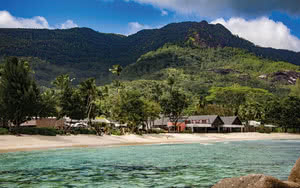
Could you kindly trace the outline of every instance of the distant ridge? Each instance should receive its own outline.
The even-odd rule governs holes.
[[[64,30],[30,29],[0,29],[0,56],[31,56],[38,57],[56,64],[94,62],[100,62],[112,63],[118,61],[123,65],[127,65],[135,62],[137,58],[149,51],[155,50],[167,43],[181,43],[193,37],[197,40],[194,42],[207,47],[232,47],[244,49],[254,53],[259,56],[273,60],[277,60],[289,62],[295,64],[300,65],[300,53],[290,51],[259,47],[248,41],[231,34],[232,33],[220,24],[213,25],[203,21],[201,22],[193,22],[171,23],[160,29],[142,30],[135,34],[129,36],[125,36],[117,34],[108,34],[97,32],[88,28],[76,28]]]
[[[300,65],[300,53],[287,50],[281,50],[269,48],[264,48],[257,46],[252,43],[233,34],[221,24],[209,24],[205,21],[200,22],[193,22],[171,23],[159,29],[149,29],[140,31],[135,34],[129,36],[125,36],[118,34],[111,34],[101,33],[88,28],[75,28],[63,30],[33,29],[0,29],[0,58],[7,56],[34,57],[50,63],[51,65],[61,67],[62,71],[58,73],[67,72],[73,74],[80,78],[95,77],[102,83],[110,82],[111,76],[108,71],[109,67],[115,64],[119,64],[126,66],[135,63],[139,57],[150,51],[154,51],[162,47],[166,44],[177,44],[181,45],[190,44],[200,48],[221,47],[231,47],[243,49],[255,54],[256,56],[265,58],[276,61],[283,61],[298,65]]]

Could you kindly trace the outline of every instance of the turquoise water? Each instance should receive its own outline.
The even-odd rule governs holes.
[[[262,173],[274,176],[280,179],[287,179],[291,168],[300,155],[300,141],[248,141],[244,142],[233,142],[219,143],[204,145],[199,144],[171,145],[132,146],[124,147],[102,148],[60,149],[44,151],[21,152],[0,154],[0,187],[107,187],[111,188],[116,187],[210,187],[221,179],[228,177],[238,176],[253,173]]]

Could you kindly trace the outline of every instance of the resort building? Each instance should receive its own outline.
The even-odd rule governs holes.
[[[220,117],[221,116],[215,115],[207,115],[205,116],[191,116],[185,121],[186,125],[186,127],[191,129],[192,132],[202,133],[215,132],[220,132],[220,128],[224,123]]]
[[[222,128],[222,132],[244,132],[245,127],[242,123],[240,119],[236,116],[230,116],[226,117],[221,117],[221,118],[224,123],[221,128]]]
[[[28,121],[21,124],[21,126],[33,127],[46,128],[52,128],[59,127],[64,125],[65,121],[64,119],[59,119],[59,120],[54,117],[51,117],[47,118],[43,118],[33,119]]]
[[[178,121],[177,126],[177,131],[182,132],[186,130],[189,130],[194,133],[218,133],[225,132],[223,133],[234,132],[244,132],[245,127],[237,116],[225,117],[221,117],[217,115],[206,115],[202,116],[190,116],[182,119]],[[168,129],[169,131],[173,131],[175,130],[175,126],[174,122],[170,122],[169,118],[165,118],[161,117],[161,119],[159,119],[154,122],[154,126],[155,128],[159,128]]]

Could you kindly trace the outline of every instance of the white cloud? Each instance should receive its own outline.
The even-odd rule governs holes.
[[[131,35],[137,33],[139,31],[146,29],[158,29],[164,27],[166,24],[157,25],[153,26],[145,25],[138,22],[131,22],[129,23],[128,24],[128,28],[127,33],[123,34],[126,35]]]
[[[71,20],[67,20],[66,22],[61,24],[60,27],[60,29],[67,29],[77,27],[79,26]]]
[[[168,14],[168,12],[164,10],[161,10],[161,16],[167,16]]]
[[[24,18],[16,17],[12,15],[7,11],[3,10],[5,11],[0,11],[0,28],[26,28],[45,29],[53,29],[57,27],[51,27],[48,22],[46,18],[40,16],[36,16],[32,18]],[[78,27],[77,23],[76,25],[72,20],[67,20],[67,21],[61,24],[60,24],[58,28],[65,29],[74,27]]]
[[[48,23],[46,19],[44,17],[38,16],[31,18],[18,18],[13,16],[7,11],[0,11],[0,28],[50,28]]]
[[[232,18],[226,21],[222,18],[216,20],[212,22],[214,24],[219,23],[223,25],[233,33],[252,42],[257,45],[264,47],[270,47],[280,49],[286,49],[295,51],[300,52],[300,39],[293,35],[291,33],[290,29],[285,25],[281,22],[276,22],[270,19],[265,17],[255,19],[251,20],[246,20],[242,18]]]
[[[128,26],[129,30],[128,28],[129,31],[127,35],[130,35],[136,33],[141,30],[145,29],[149,29],[153,28],[147,25],[144,25],[137,22],[130,22],[129,24],[128,22]]]
[[[238,0],[123,0],[127,2],[133,1],[142,4],[149,4],[157,8],[171,10],[183,14],[195,14],[201,16],[216,17],[221,16],[227,16],[252,15],[265,15],[270,13],[275,10],[291,14],[298,15],[300,14],[300,0]]]

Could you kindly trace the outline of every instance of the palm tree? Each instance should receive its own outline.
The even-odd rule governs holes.
[[[94,78],[90,78],[81,83],[80,84],[79,88],[81,93],[82,93],[84,100],[85,106],[86,104],[86,109],[87,117],[89,121],[89,126],[91,123],[91,118],[95,118],[95,114],[96,115],[94,110],[95,108],[95,102],[98,96],[98,92],[99,93],[97,89],[95,80]]]
[[[119,77],[123,69],[121,65],[113,65],[113,68],[108,70],[113,73],[114,74],[115,74]]]
[[[121,65],[113,65],[113,68],[111,69],[109,69],[109,71],[116,75],[117,75],[118,79],[115,81],[116,83],[118,93],[119,93],[119,89],[120,85],[121,85],[119,80],[120,78],[121,73],[123,69]]]

